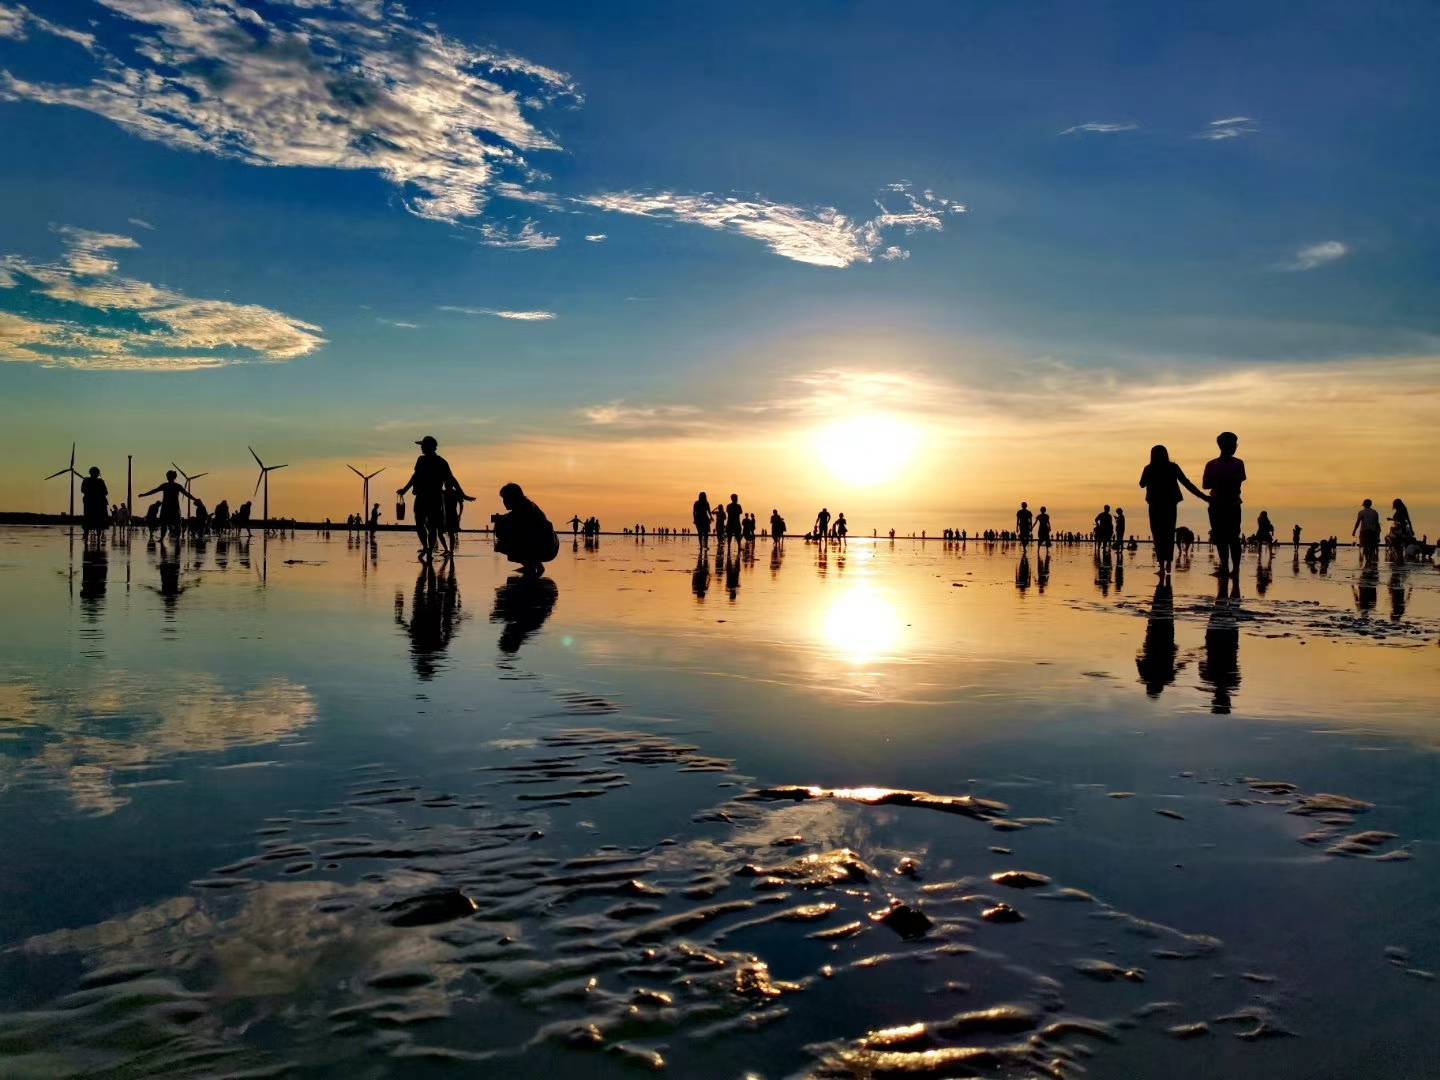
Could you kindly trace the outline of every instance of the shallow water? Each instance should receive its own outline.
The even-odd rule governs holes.
[[[86,553],[56,530],[0,530],[0,1075],[454,1075],[493,1068],[584,1077],[665,1068],[677,1075],[1331,1077],[1432,1075],[1440,1043],[1440,874],[1436,874],[1440,573],[1426,566],[1361,572],[1348,552],[1322,576],[1282,552],[1266,565],[1248,555],[1238,595],[1218,597],[1205,550],[1158,596],[1147,550],[1098,564],[1089,548],[1056,549],[1046,561],[1009,549],[855,540],[845,549],[767,545],[730,564],[697,563],[693,542],[604,538],[596,551],[565,548],[543,583],[517,582],[482,538],[466,538],[452,570],[419,571],[409,536],[383,535],[375,547],[337,537],[190,546],[175,560],[139,541]]]

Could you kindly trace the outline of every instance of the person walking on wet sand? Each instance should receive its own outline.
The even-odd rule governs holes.
[[[732,493],[729,502],[724,509],[726,521],[726,530],[725,535],[727,543],[732,540],[738,544],[741,540],[743,528],[743,506],[739,503],[737,494]]]
[[[702,546],[708,545],[711,528],[711,509],[706,492],[700,491],[692,505],[692,521]]]
[[[1208,501],[1208,497],[1190,481],[1179,465],[1171,461],[1166,446],[1154,445],[1151,451],[1150,462],[1142,471],[1138,485],[1145,488],[1151,534],[1157,566],[1157,577],[1167,578],[1172,570],[1175,547],[1178,506],[1183,499],[1181,485],[1203,501]]]
[[[1233,575],[1238,578],[1242,545],[1242,486],[1247,478],[1244,462],[1236,456],[1238,436],[1229,431],[1219,434],[1216,440],[1220,455],[1206,463],[1201,486],[1209,491],[1209,515],[1212,542],[1219,552],[1219,576]]]
[[[437,453],[438,443],[434,437],[428,435],[417,441],[422,451],[415,464],[411,477],[403,487],[397,490],[397,495],[402,497],[413,488],[415,527],[421,543],[419,554],[420,559],[431,559],[438,542],[444,544],[443,535],[447,528],[445,509],[445,492],[448,485],[453,485],[461,500],[474,502],[474,498],[465,494],[455,477],[447,461]]]
[[[772,513],[770,519],[770,529],[772,538],[775,545],[780,545],[784,540],[786,533],[786,523],[783,517],[778,513],[778,509],[772,508]]]
[[[817,541],[822,541],[828,538],[831,515],[827,508],[823,507],[817,515],[814,528],[814,535]]]
[[[1109,504],[1105,504],[1101,512],[1095,516],[1093,537],[1095,543],[1100,546],[1107,546],[1113,537],[1113,519],[1111,513],[1111,508]]]
[[[1030,543],[1034,517],[1028,506],[1028,502],[1022,501],[1019,509],[1016,513],[1016,522],[1018,535],[1022,546],[1026,546]]]
[[[1372,499],[1365,498],[1352,528],[1352,537],[1357,537],[1365,562],[1375,562],[1378,556],[1381,528],[1379,513],[1373,508]]]
[[[1268,550],[1272,555],[1275,544],[1275,529],[1267,511],[1261,510],[1257,520],[1256,543],[1258,548]]]
[[[1114,543],[1117,548],[1123,546],[1126,538],[1126,520],[1123,508],[1117,507],[1114,514]]]
[[[1036,518],[1037,534],[1037,546],[1051,547],[1051,526],[1050,517],[1046,506],[1042,505]]]
[[[181,537],[183,521],[179,500],[182,496],[188,500],[194,500],[181,484],[176,482],[177,471],[169,469],[166,473],[166,481],[160,485],[147,491],[139,493],[141,498],[158,493],[161,494],[161,508],[159,514],[159,523],[162,546],[167,532],[171,532],[178,544]]]

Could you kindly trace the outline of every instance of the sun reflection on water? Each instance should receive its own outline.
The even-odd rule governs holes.
[[[842,593],[825,610],[821,630],[822,639],[838,657],[853,665],[862,666],[892,657],[898,652],[904,625],[900,616],[887,594],[870,582],[847,583]]]

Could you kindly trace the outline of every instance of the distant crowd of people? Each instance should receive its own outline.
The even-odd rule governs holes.
[[[1259,511],[1254,532],[1245,536],[1242,526],[1242,490],[1248,476],[1233,432],[1222,432],[1216,440],[1219,453],[1206,463],[1199,486],[1192,482],[1164,445],[1154,445],[1138,480],[1145,496],[1158,577],[1169,578],[1178,551],[1183,558],[1197,539],[1192,529],[1178,524],[1178,511],[1186,491],[1207,505],[1210,541],[1217,550],[1220,577],[1237,575],[1244,546],[1272,555],[1279,540],[1267,510]],[[424,436],[409,481],[397,490],[396,518],[404,521],[406,493],[413,495],[413,525],[420,538],[420,560],[454,556],[466,503],[476,500],[465,491],[432,436]],[[1129,534],[1125,508],[1105,504],[1087,531],[1055,530],[1046,505],[1034,513],[1023,500],[1015,514],[1015,529],[944,529],[939,536],[947,543],[994,542],[1041,546],[1091,544],[1102,550],[1138,547],[1139,539]],[[160,496],[148,506],[140,524],[161,539],[252,531],[252,502],[246,501],[234,513],[223,499],[212,513],[172,469],[163,482],[139,497]],[[737,494],[714,506],[702,490],[692,504],[690,529],[636,524],[623,528],[624,535],[698,538],[702,547],[710,543],[752,545],[760,536],[782,545],[789,532],[785,518],[773,507],[765,528],[742,505]],[[538,576],[559,551],[558,537],[546,514],[513,482],[498,492],[505,511],[490,517],[497,548],[531,576]],[[1351,533],[1367,564],[1377,561],[1382,545],[1396,561],[1432,558],[1436,550],[1425,535],[1417,537],[1406,503],[1395,498],[1387,532],[1370,498],[1363,501]],[[108,489],[98,467],[91,467],[80,483],[83,505],[82,527],[86,537],[134,525],[128,504],[110,505]],[[851,531],[845,515],[822,506],[804,541],[845,543]],[[348,514],[345,524],[350,532],[377,531],[383,512],[378,501],[364,514]],[[594,542],[602,532],[599,517],[575,515],[568,521],[573,538]],[[1335,559],[1340,540],[1334,536],[1309,543],[1305,562],[1325,564]],[[1303,526],[1294,524],[1290,537],[1298,559]],[[264,522],[268,530],[294,528],[292,519]]]

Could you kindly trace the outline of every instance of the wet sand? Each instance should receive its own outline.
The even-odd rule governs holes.
[[[503,1068],[521,1075],[908,1076],[1426,1076],[1440,1046],[1427,1019],[1439,1003],[1436,757],[1440,575],[1426,566],[1363,572],[1345,557],[1323,577],[1283,553],[1266,568],[1247,558],[1239,596],[1219,595],[1203,554],[1159,594],[1146,551],[1098,563],[1088,548],[1055,549],[1047,563],[1013,549],[860,541],[698,564],[693,542],[616,539],[562,554],[545,583],[516,582],[485,540],[467,539],[452,571],[420,572],[407,537],[211,544],[170,561],[141,543],[86,555],[52,531],[0,530],[0,587],[10,611],[0,652],[0,1002],[0,1055],[13,1075],[456,1075]]]

